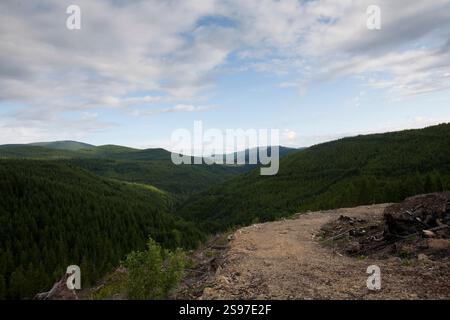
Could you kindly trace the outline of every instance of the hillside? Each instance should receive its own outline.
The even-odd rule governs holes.
[[[6,145],[0,145],[0,159],[40,159],[45,160],[64,159],[68,159],[72,158],[77,157],[77,152],[69,150],[54,149],[41,146],[28,145],[18,144],[8,144]]]
[[[274,176],[260,176],[258,169],[237,177],[221,185],[189,198],[178,210],[181,216],[201,223],[206,230],[223,230],[236,225],[245,225],[255,221],[266,221],[297,212],[353,206],[367,204],[399,201],[410,195],[450,189],[450,123],[418,130],[409,130],[398,132],[352,137],[318,145],[287,156],[281,160],[279,173]]]
[[[56,160],[82,168],[103,177],[137,183],[150,184],[181,197],[185,197],[196,192],[205,190],[209,187],[222,182],[243,172],[250,170],[248,166],[190,165],[177,166],[172,163],[170,152],[163,149],[152,149],[140,150],[121,146],[109,145],[76,150],[59,149],[46,146],[26,145],[1,145],[0,150],[0,159],[19,159]]]
[[[28,145],[0,145],[0,159],[27,159],[50,160],[59,160],[65,163],[82,168],[102,177],[143,184],[150,184],[169,192],[180,198],[185,198],[197,192],[203,191],[211,187],[256,167],[258,165],[174,165],[171,160],[171,152],[160,148],[140,150],[122,146],[110,145],[77,149],[75,146],[88,146],[87,144],[76,142],[52,142]],[[298,150],[289,148],[280,147],[280,157]]]
[[[221,155],[225,162],[228,157],[235,160],[233,161],[237,163],[237,159],[244,159],[246,163],[249,163],[250,161],[249,157],[250,153],[255,153],[257,158],[258,163],[260,158],[259,155],[260,152],[267,153],[270,157],[271,151],[271,149],[266,147],[255,147],[257,148],[246,149],[242,151],[231,153]],[[279,157],[283,157],[291,153],[297,152],[304,149],[306,148],[292,148],[281,146],[279,146]]]
[[[122,146],[111,145],[97,146],[92,146],[79,142],[51,142],[47,143],[15,144],[0,145],[0,158],[15,158],[48,160],[53,159],[109,159],[146,160],[170,160],[170,152],[160,148],[140,150]]]
[[[76,167],[55,161],[17,160],[0,160],[0,298],[30,298],[37,292],[49,287],[65,272],[65,268],[71,264],[80,265],[83,271],[83,284],[87,285],[109,271],[129,252],[143,247],[149,235],[164,246],[171,248],[178,247],[194,247],[203,237],[194,225],[169,214],[174,200],[167,194],[154,188],[115,181],[101,178]]]
[[[51,149],[64,150],[77,151],[83,149],[89,148],[93,148],[95,146],[88,144],[84,143],[75,141],[57,141],[53,142],[44,142],[32,143],[28,145],[34,146],[38,146],[47,148]]]
[[[82,168],[100,176],[125,181],[146,184],[150,184],[169,192],[179,197],[186,197],[197,192],[203,191],[210,187],[221,183],[247,170],[245,166],[205,165],[175,165],[169,160],[132,161],[128,160],[100,159],[71,159],[63,162]]]

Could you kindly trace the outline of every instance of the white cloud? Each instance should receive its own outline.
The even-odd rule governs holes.
[[[137,109],[133,110],[130,114],[137,117],[142,116],[148,116],[160,114],[164,113],[183,112],[198,112],[203,111],[210,110],[214,108],[213,106],[198,106],[183,104],[178,104],[174,106],[166,108],[158,109]]]
[[[126,109],[126,114],[144,115],[160,113],[201,111],[206,109],[196,105],[213,85],[222,68],[237,71],[250,68],[261,72],[274,73],[282,79],[281,88],[304,88],[333,78],[356,76],[370,87],[382,89],[390,99],[394,99],[450,89],[450,0],[415,1],[411,0],[378,0],[382,15],[382,30],[372,31],[366,29],[366,9],[374,1],[330,0],[303,1],[293,0],[213,0],[205,1],[189,0],[179,1],[171,0],[127,1],[117,0],[77,0],[82,12],[82,30],[70,31],[65,28],[66,8],[73,0],[43,0],[38,2],[0,1],[0,103],[13,101],[25,105],[24,109],[3,120],[17,127],[31,126],[29,130],[45,131],[48,121],[56,121],[64,111],[87,110],[101,107]],[[71,123],[87,130],[76,119]],[[176,107],[160,107],[168,102]],[[2,133],[9,132],[3,125]]]
[[[285,129],[282,134],[282,138],[284,141],[291,142],[297,138],[297,133],[294,131],[289,129]]]

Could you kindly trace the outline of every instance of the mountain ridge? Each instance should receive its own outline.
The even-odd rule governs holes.
[[[202,223],[205,229],[218,231],[258,221],[270,221],[296,212],[313,211],[375,203],[396,202],[412,195],[450,189],[450,123],[424,128],[381,134],[368,135],[345,138],[313,146],[302,151],[290,154],[281,159],[279,173],[273,176],[260,176],[257,169],[236,177],[219,186],[214,187],[191,197],[180,206],[178,212],[181,216]]]

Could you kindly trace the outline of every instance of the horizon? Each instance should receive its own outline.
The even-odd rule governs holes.
[[[224,150],[220,153],[212,154],[212,156],[217,155],[232,153],[237,153],[258,148],[264,148],[277,147],[282,148],[295,149],[300,150],[309,148],[318,145],[343,139],[350,138],[388,133],[393,133],[411,130],[419,130],[441,125],[450,124],[450,122],[440,122],[442,123],[433,124],[418,128],[410,128],[394,130],[390,131],[361,133],[350,135],[343,136],[321,142],[307,146],[288,146],[280,144],[276,145],[262,145],[239,148],[233,151],[228,151]],[[163,147],[155,146],[156,147],[141,148],[118,144],[114,143],[110,143],[97,145],[84,141],[72,140],[55,140],[53,141],[35,141],[27,143],[21,143],[17,144],[13,143],[0,144],[0,146],[15,145],[28,145],[39,144],[72,142],[77,143],[89,145],[92,147],[99,147],[112,146],[128,148],[133,149],[138,151],[160,149],[164,150],[168,152],[174,152],[171,150]],[[184,155],[189,156],[195,156],[195,149],[193,153],[183,153]],[[40,147],[46,147],[44,146],[37,146]]]

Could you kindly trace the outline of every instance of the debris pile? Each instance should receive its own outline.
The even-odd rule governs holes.
[[[65,274],[62,279],[55,283],[51,290],[47,292],[39,293],[34,297],[34,300],[78,300],[78,297],[75,291],[68,288],[67,285],[67,281],[70,275],[71,274]]]
[[[450,238],[450,192],[444,193],[436,193],[412,197],[405,200],[404,202],[387,207],[384,213],[384,237],[387,239],[395,239],[409,236],[415,234],[421,234],[425,237],[432,238]]]
[[[180,286],[170,294],[170,299],[198,299],[203,293],[205,289],[215,276],[217,271],[221,269],[224,263],[224,254],[229,248],[229,242],[233,240],[232,235],[223,234],[221,235],[217,235],[211,239],[205,244],[189,255],[191,262],[191,266],[188,266],[185,271],[185,275],[181,282]]]
[[[389,206],[385,209],[382,220],[367,219],[368,221],[345,216],[341,216],[337,219],[323,226],[319,235],[325,245],[330,246],[336,251],[355,256],[374,255],[385,258],[395,255],[404,258],[417,257],[424,254],[440,258],[445,257],[450,257],[450,192],[421,195],[409,198],[403,202]]]
[[[383,230],[381,221],[373,221],[369,222],[364,219],[350,217],[341,215],[338,219],[329,223],[324,225],[321,230],[320,237],[325,245],[332,246],[335,251],[340,251],[350,255],[360,255],[369,250],[373,244],[383,240]]]

